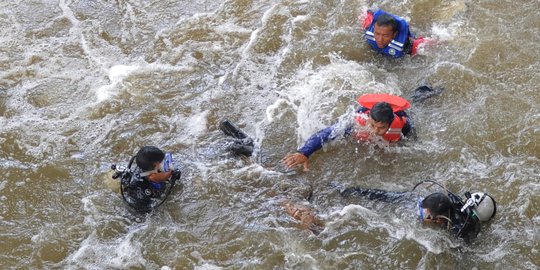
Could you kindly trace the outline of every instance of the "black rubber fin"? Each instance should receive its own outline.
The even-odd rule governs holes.
[[[226,120],[221,121],[219,127],[227,136],[229,136],[233,137],[237,139],[244,139],[249,137],[240,129],[231,123],[229,120],[225,119]]]
[[[424,85],[415,89],[413,94],[410,96],[411,101],[417,103],[422,102],[431,97],[441,94],[444,89],[441,87],[432,87],[425,85]]]
[[[221,121],[219,127],[222,132],[226,135],[234,138],[229,146],[228,145],[228,150],[232,152],[237,155],[251,156],[253,152],[254,144],[252,139],[244,132],[229,121],[230,120],[224,119],[226,120]]]

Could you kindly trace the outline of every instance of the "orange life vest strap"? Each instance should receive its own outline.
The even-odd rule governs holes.
[[[393,142],[399,141],[401,139],[402,129],[406,123],[406,118],[398,116],[399,115],[394,114],[394,119],[390,125],[388,131],[382,136],[386,141]],[[357,123],[361,126],[366,126],[368,117],[368,112],[365,112],[358,115],[355,119]],[[358,132],[355,137],[359,140],[363,141],[369,139],[369,134],[365,132]]]

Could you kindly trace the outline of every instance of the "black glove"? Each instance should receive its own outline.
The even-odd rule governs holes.
[[[181,171],[179,169],[175,169],[172,173],[171,178],[171,184],[174,184],[176,181],[180,179],[181,175]]]

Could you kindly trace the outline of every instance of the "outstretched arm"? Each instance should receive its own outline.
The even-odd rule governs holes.
[[[405,125],[404,125],[402,129],[402,133],[404,136],[405,137],[411,140],[416,140],[417,138],[416,131],[409,117],[407,116]]]
[[[331,140],[335,139],[336,136],[331,136],[332,133],[335,129],[335,125],[326,128],[312,135],[297,152],[301,153],[302,154],[308,158],[311,155],[318,150],[322,148],[323,144],[324,144]]]
[[[407,192],[395,192],[387,191],[379,189],[375,189],[355,187],[351,187],[341,191],[341,195],[346,198],[355,197],[364,197],[370,200],[376,200],[388,202],[396,202],[400,201],[404,199],[408,199],[411,195]]]
[[[341,135],[345,136],[349,135],[351,130],[352,130],[352,126],[349,126],[344,129],[344,132],[339,132],[340,127],[338,123],[334,125],[326,128],[312,135],[296,153],[289,154],[283,159],[283,163],[288,167],[291,168],[295,167],[299,165],[303,165],[305,171],[309,170],[308,169],[308,158],[315,152],[321,148],[327,142],[335,139]]]
[[[169,172],[162,172],[150,174],[148,177],[150,180],[157,183],[167,181],[170,177],[172,175],[172,171],[167,171]]]

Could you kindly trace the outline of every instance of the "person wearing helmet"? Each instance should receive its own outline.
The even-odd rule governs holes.
[[[471,194],[465,193],[467,200],[462,200],[462,198],[451,192],[435,192],[417,201],[419,220],[424,224],[442,228],[449,231],[452,235],[465,241],[469,242],[477,236],[481,228],[481,223],[490,221],[496,215],[496,203],[494,199],[486,193],[479,192]],[[410,192],[393,192],[377,189],[369,189],[355,187],[343,189],[340,193],[344,198],[350,198],[354,196],[359,196],[364,198],[392,203],[406,203],[410,204],[414,201],[415,195]],[[433,181],[425,181],[439,185],[441,185]]]

